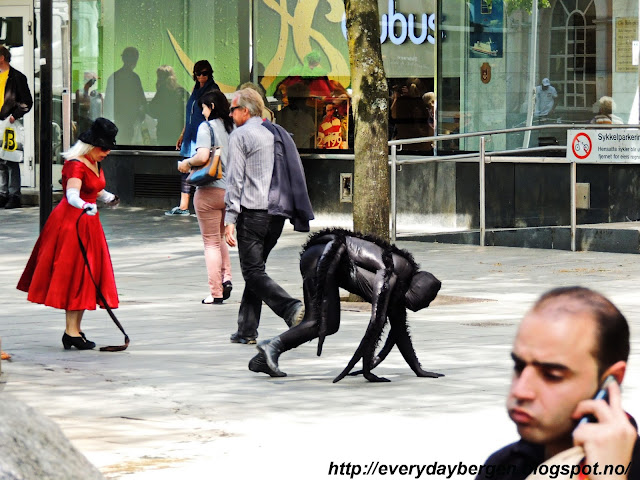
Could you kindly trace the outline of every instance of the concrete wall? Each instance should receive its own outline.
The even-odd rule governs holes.
[[[479,198],[478,165],[473,163],[428,163],[415,165],[404,165],[398,173],[397,198],[398,224],[404,230],[432,231],[479,228]],[[569,201],[569,165],[512,164],[495,163],[486,165],[486,228],[499,228],[566,225],[570,224]],[[175,206],[179,199],[180,177],[175,166],[179,157],[171,153],[160,155],[149,155],[114,152],[104,163],[108,189],[120,196],[123,204],[167,208]],[[583,165],[577,167],[577,182],[590,184],[590,209],[578,211],[578,223],[604,223],[640,219],[640,166]],[[352,213],[352,203],[340,202],[340,173],[353,173],[353,160],[349,158],[326,158],[304,157],[303,162],[307,179],[308,190],[315,213],[325,217],[348,218]]]
[[[179,199],[180,185],[180,178],[176,168],[176,163],[179,157],[171,152],[153,155],[123,151],[113,152],[103,164],[109,190],[119,195],[123,204],[139,206],[150,206],[160,208],[169,208],[176,205]],[[425,164],[421,165],[404,166],[398,174],[398,212],[403,221],[438,227],[444,226],[451,228],[456,226],[455,177],[456,170],[453,164]],[[307,157],[303,159],[309,194],[316,214],[329,215],[348,216],[352,215],[352,203],[340,202],[340,174],[345,173],[353,173],[353,160],[347,156],[346,158],[327,158]]]
[[[503,228],[568,225],[570,221],[570,194],[569,165],[543,165],[489,164],[486,168],[486,228]],[[577,223],[582,224],[621,222],[640,219],[640,168],[636,166],[594,165],[578,165],[577,170],[577,182],[590,184],[590,209],[577,209]],[[466,216],[469,220],[465,228],[479,228],[479,201],[478,164],[458,164],[456,170],[456,212],[459,218]]]

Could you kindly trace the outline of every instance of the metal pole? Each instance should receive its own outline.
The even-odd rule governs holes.
[[[480,139],[479,175],[479,194],[480,214],[479,212],[480,220],[480,233],[479,246],[485,246],[486,221],[485,200],[486,202],[485,193],[485,138],[483,135]]]
[[[251,82],[258,84],[258,67],[257,53],[254,44],[257,38],[257,34],[256,27],[258,19],[258,7],[257,3],[252,0],[249,1],[250,9],[250,21],[249,32],[250,36],[249,43],[249,57],[251,61],[251,65],[250,69],[251,75]]]
[[[396,193],[397,179],[397,146],[392,144],[391,149],[391,194],[391,241],[394,242],[396,241],[396,225],[397,217],[396,219],[397,211]]]
[[[529,63],[530,67],[528,84],[527,85],[528,90],[526,97],[528,100],[526,126],[532,126],[533,118],[534,101],[535,95],[534,96],[536,82],[537,60],[537,52],[538,8],[538,0],[532,0],[531,25],[531,32],[529,50]],[[523,148],[528,148],[530,143],[531,131],[527,130],[524,135]]]
[[[40,51],[41,55],[40,76],[40,129],[39,150],[40,172],[40,229],[42,230],[52,209],[52,78],[52,0],[41,0],[40,5]]]
[[[570,235],[571,243],[571,251],[574,252],[576,251],[576,225],[577,221],[576,216],[576,162],[572,161],[570,165],[570,190],[571,226],[571,231]]]
[[[62,124],[63,140],[62,145],[63,151],[69,151],[71,144],[72,121],[71,110],[72,109],[71,102],[71,46],[69,21],[64,21],[62,28],[62,70],[63,74],[62,105]]]

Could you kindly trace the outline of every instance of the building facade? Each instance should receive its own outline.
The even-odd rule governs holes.
[[[314,203],[317,209],[349,214],[349,205],[339,201],[343,175],[351,171],[353,136],[349,63],[343,1],[333,0],[57,0],[53,1],[54,190],[62,162],[60,154],[91,121],[101,115],[113,119],[120,128],[111,168],[122,188],[126,188],[125,201],[141,204],[176,200],[175,145],[184,123],[185,96],[194,88],[193,63],[206,58],[213,65],[215,81],[226,94],[248,81],[262,87],[275,120],[291,131],[304,160],[311,193],[336,189],[336,199],[329,200],[320,192]],[[382,51],[389,88],[389,139],[493,130],[548,123],[589,123],[598,113],[601,97],[612,97],[613,115],[628,124],[638,124],[638,0],[378,0]],[[27,74],[36,99],[36,107],[25,119],[25,159],[22,185],[37,187],[38,102],[39,82],[39,2],[35,0],[7,0],[0,5],[0,42],[11,47],[14,66]],[[464,189],[465,167],[431,166],[418,177],[429,184],[424,205],[415,204],[408,209],[429,211],[433,221],[453,226],[473,223],[470,214],[459,211],[464,201],[457,197]],[[487,145],[489,151],[566,143],[565,132],[538,134],[513,133],[493,136]],[[478,150],[477,138],[439,143],[437,154]],[[410,204],[415,192],[425,192],[412,175],[401,192]],[[433,155],[433,144],[426,143],[404,148],[404,154]],[[136,99],[137,84],[143,89]],[[431,179],[439,176],[444,186]]]

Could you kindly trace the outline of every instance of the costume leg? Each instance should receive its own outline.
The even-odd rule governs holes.
[[[363,374],[367,380],[377,382],[389,380],[377,376],[371,373],[375,349],[385,324],[387,315],[386,311],[391,291],[390,283],[389,282],[391,269],[385,268],[376,273],[372,286],[372,313],[368,327],[362,340],[356,351],[347,366],[333,381],[335,383],[339,381],[350,372],[358,361],[363,358]]]
[[[340,303],[338,283],[333,275],[326,277],[324,287],[319,286],[317,274],[318,259],[326,250],[324,245],[317,245],[309,248],[301,257],[301,270],[303,278],[303,286],[306,309],[304,320],[297,326],[290,329],[279,336],[283,345],[283,351],[287,351],[319,336],[320,319],[325,318],[325,335],[332,335],[338,331],[340,323]],[[317,302],[318,293],[322,290],[322,302]]]
[[[363,369],[363,375],[367,380],[377,382],[386,382],[390,380],[382,377],[378,377],[370,372],[375,366],[374,364],[375,350],[381,337],[387,318],[387,313],[392,292],[395,286],[396,277],[389,274],[390,270],[386,269],[385,273],[388,277],[384,287],[377,299],[374,296],[372,308],[372,318],[376,318],[373,326],[372,333],[367,344],[366,344],[362,353]]]
[[[394,336],[392,331],[390,331],[383,347],[378,354],[374,356],[371,368],[371,370],[378,366],[378,365],[384,361],[392,349],[396,344]],[[363,370],[354,371],[350,373],[349,372],[349,376],[354,376],[363,374]]]
[[[390,319],[391,327],[390,338],[392,334],[402,355],[406,362],[418,377],[426,377],[435,378],[445,376],[442,374],[423,370],[417,357],[407,328],[406,311],[402,308],[394,311]]]
[[[373,359],[372,369],[374,368],[384,361],[392,349],[395,344],[395,338],[391,331],[390,331],[386,341],[383,347],[379,352]]]
[[[318,355],[321,354],[322,344],[324,337],[337,332],[339,328],[340,318],[340,303],[338,282],[335,277],[336,272],[345,251],[344,243],[334,239],[325,245],[321,244],[309,247],[301,257],[300,266],[303,279],[303,287],[306,309],[304,321],[279,336],[283,347],[282,353],[315,338],[319,338],[318,349]]]
[[[342,262],[346,251],[346,246],[343,238],[338,238],[327,243],[316,265],[316,290],[313,301],[314,307],[314,314],[317,315],[318,329],[318,340],[317,355],[321,355],[322,347],[325,337],[335,332],[328,333],[330,323],[335,325],[336,332],[339,324],[340,306],[338,282],[336,278],[336,274],[338,267]]]
[[[266,373],[274,377],[285,376],[284,372],[279,370],[278,359],[281,354],[306,342],[318,337],[319,328],[320,308],[315,300],[318,291],[317,266],[320,258],[325,250],[325,244],[310,246],[301,256],[300,265],[301,272],[303,279],[303,287],[306,310],[304,320],[298,325],[288,330],[282,334],[270,340],[262,342],[258,345],[259,354],[252,358],[249,364],[249,369],[255,372]],[[338,284],[332,277],[328,283],[334,288],[324,288],[326,298],[324,315],[327,320],[326,329],[326,334],[330,335],[338,331],[340,318],[340,304]]]
[[[300,267],[303,283],[304,300],[306,309],[305,313],[305,317],[299,325],[290,329],[279,336],[282,341],[284,351],[292,349],[306,342],[318,337],[318,322],[319,312],[314,301],[317,290],[317,279],[316,272],[317,264],[324,250],[325,244],[311,246],[301,254]]]

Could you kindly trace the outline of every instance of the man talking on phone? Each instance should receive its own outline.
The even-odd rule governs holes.
[[[497,451],[488,458],[477,479],[524,479],[538,466],[557,454],[575,446],[582,446],[585,456],[582,464],[591,466],[590,479],[615,479],[640,480],[640,445],[635,421],[622,409],[620,386],[625,374],[630,347],[629,338],[629,326],[624,316],[609,300],[597,292],[581,287],[563,287],[544,293],[522,320],[515,338],[511,355],[514,363],[513,375],[507,402],[508,413],[517,428],[521,440]],[[603,381],[611,375],[617,380],[607,385],[608,401],[592,399],[600,389]],[[592,421],[578,424],[580,419],[589,414]],[[613,465],[606,476],[602,474],[606,465]],[[599,471],[592,470],[597,462]]]

